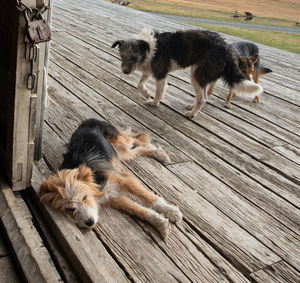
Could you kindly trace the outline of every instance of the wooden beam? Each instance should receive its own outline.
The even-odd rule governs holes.
[[[61,278],[57,271],[47,250],[44,246],[42,241],[34,227],[31,219],[31,215],[26,205],[21,197],[16,197],[9,186],[3,180],[0,176],[0,223],[3,227],[10,244],[13,249],[16,258],[23,274],[27,281],[28,282],[61,282]]]
[[[1,147],[0,151],[1,161],[3,164],[11,186],[13,190],[19,190],[24,189],[30,185],[33,158],[35,147],[35,129],[37,129],[38,145],[40,144],[41,137],[45,97],[46,93],[46,72],[44,66],[48,61],[49,44],[43,43],[37,45],[37,59],[34,64],[33,70],[36,75],[36,86],[31,90],[27,89],[27,78],[30,71],[30,61],[25,58],[24,32],[25,24],[25,20],[23,14],[19,13],[15,2],[12,4],[5,4],[4,9],[8,10],[8,15],[1,15],[0,22],[11,22],[16,23],[13,29],[6,31],[4,26],[0,25],[0,39],[4,42],[9,42],[10,46],[0,53],[1,57],[8,57],[8,63],[4,66],[0,63],[0,69],[1,73],[0,82],[4,84],[4,94],[1,94],[1,102],[3,96],[3,104],[0,109],[1,111],[0,117]],[[49,6],[53,2],[50,0],[22,0],[22,3],[31,8],[41,7],[43,3]],[[44,15],[46,19],[50,18],[50,11]],[[37,120],[39,126],[35,126]],[[25,8],[21,6],[22,11]]]
[[[35,133],[34,160],[39,160],[42,156],[42,138],[43,130],[44,114],[45,108],[47,104],[47,86],[48,64],[49,60],[50,42],[48,42],[41,45],[41,49],[40,58],[43,60],[40,60],[39,65],[40,78],[39,79],[37,93],[37,107]],[[51,0],[46,1],[42,0],[37,0],[37,3],[42,2],[47,2],[50,8],[43,16],[51,26],[53,1]]]

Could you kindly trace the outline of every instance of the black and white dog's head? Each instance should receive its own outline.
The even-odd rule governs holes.
[[[112,44],[112,48],[118,47],[122,63],[121,64],[121,70],[126,74],[130,74],[134,72],[137,68],[149,62],[153,55],[155,50],[155,44],[156,44],[153,32],[148,30],[143,30],[138,36],[137,38],[124,41],[125,40],[117,40]]]

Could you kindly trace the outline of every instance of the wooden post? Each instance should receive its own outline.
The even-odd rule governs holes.
[[[45,107],[47,103],[47,86],[48,64],[49,58],[50,42],[43,44],[43,45],[39,56],[43,59],[40,63],[39,69],[43,71],[43,73],[40,77],[40,81],[39,85],[40,87],[37,91],[37,117],[35,131],[35,141],[34,156],[34,160],[39,160],[42,156],[42,135],[43,131],[44,113]],[[52,10],[51,8],[44,14],[44,18],[47,19],[48,23],[51,24],[52,16]],[[48,6],[52,7],[53,0],[48,0]],[[40,2],[44,2],[44,0],[37,0],[38,4]]]
[[[34,71],[36,74],[36,85],[34,89],[28,90],[26,86],[27,77],[30,71],[30,61],[25,59],[25,51],[24,36],[25,20],[22,14],[16,8],[16,1],[6,1],[2,7],[7,13],[0,13],[0,36],[1,42],[8,42],[8,48],[0,52],[0,79],[0,83],[4,85],[4,92],[0,95],[1,101],[5,102],[0,106],[3,111],[0,115],[0,132],[1,136],[0,149],[1,164],[5,170],[11,186],[13,190],[20,190],[30,186],[34,149],[35,127],[36,117],[41,118],[40,110],[37,111],[37,106],[42,109],[42,93],[44,93],[44,69],[46,49],[46,44],[42,43],[38,45],[38,55],[37,60],[34,64]],[[43,2],[42,0],[21,0],[24,4],[31,8],[40,7]],[[1,60],[4,56],[9,56],[8,61],[5,65]],[[44,0],[46,5],[50,5],[49,0]]]

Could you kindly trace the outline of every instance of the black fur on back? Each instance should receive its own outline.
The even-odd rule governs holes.
[[[169,32],[160,33],[156,32],[155,34],[156,40],[156,52],[152,60],[151,66],[154,77],[159,80],[164,78],[167,76],[172,58],[180,67],[185,68],[197,64],[198,66],[195,75],[201,87],[204,87],[208,84],[215,81],[219,78],[222,77],[231,88],[235,83],[238,83],[245,79],[240,72],[231,48],[218,33],[209,31],[189,30],[187,31],[178,31],[173,33]]]
[[[72,135],[70,142],[66,144],[67,152],[63,155],[64,159],[60,169],[72,169],[84,164],[93,170],[96,182],[99,184],[105,184],[106,179],[105,175],[106,171],[111,169],[110,161],[116,156],[116,152],[110,143],[108,139],[116,138],[119,134],[119,131],[112,125],[104,121],[93,119],[88,119],[81,124]]]

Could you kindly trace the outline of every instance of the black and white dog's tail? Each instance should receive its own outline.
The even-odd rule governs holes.
[[[240,95],[244,95],[253,97],[253,98],[258,96],[258,97],[263,93],[263,89],[260,85],[250,81],[245,78],[240,71],[238,66],[236,63],[234,58],[232,54],[228,54],[224,71],[223,76],[222,76],[224,80],[229,86],[234,94],[238,96]]]

